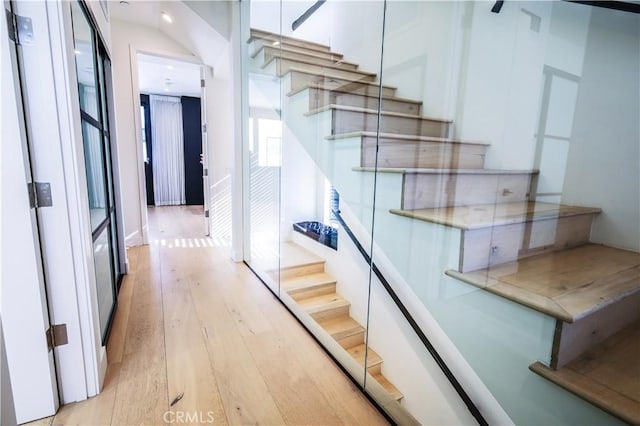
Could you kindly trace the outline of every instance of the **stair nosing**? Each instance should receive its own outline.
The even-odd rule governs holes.
[[[380,111],[366,108],[356,107],[334,104],[330,104],[328,105],[310,110],[303,115],[308,116],[331,110],[339,110],[371,114],[389,116],[405,118],[424,120],[432,121],[450,124],[454,120],[434,117],[422,116],[383,110]]]
[[[441,210],[445,208],[434,208],[407,210],[403,209],[389,209],[389,213],[405,217],[430,223],[434,223],[450,227],[467,231],[514,224],[533,222],[558,218],[562,218],[586,215],[591,214],[598,214],[602,212],[601,208],[574,206],[556,204],[560,207],[571,207],[584,209],[584,211],[578,211],[569,213],[553,214],[552,211],[527,213],[518,216],[514,215],[502,218],[497,222],[468,225],[461,224],[450,220],[435,218],[431,220],[411,213],[415,211],[432,210]],[[474,207],[493,206],[493,204],[484,204],[480,205],[470,205],[464,207]],[[506,204],[520,204],[523,202],[516,202],[514,203],[503,203]],[[541,203],[544,204],[553,204],[551,203]]]
[[[266,49],[272,49],[288,53],[297,54],[307,56],[314,58],[328,60],[334,60],[329,58],[323,57],[321,55],[317,55],[312,53],[306,53],[300,52],[279,46],[263,45],[252,54],[252,58],[256,56],[262,51]],[[359,64],[354,63],[346,61],[341,59],[333,61],[336,63],[344,64],[348,65],[359,66]],[[331,52],[326,52],[326,54],[336,55],[337,56],[342,56]],[[347,70],[350,71],[356,71],[354,70]]]
[[[358,80],[351,80],[347,78],[343,77],[337,77],[329,76],[318,74],[305,70],[293,67],[290,67],[288,71],[282,75],[285,75],[291,72],[295,72],[310,75],[312,76],[342,80],[348,82],[348,84],[361,84],[370,86],[378,88],[393,90],[397,90],[397,87],[384,85],[382,86],[378,83],[368,81]],[[306,89],[303,88],[298,91],[293,91],[294,94]]]
[[[426,168],[410,168],[360,167],[353,167],[352,171],[369,172],[394,173],[399,174],[434,174],[471,175],[510,175],[533,174],[539,174],[539,170],[535,169],[527,170],[475,169],[448,169]]]
[[[249,43],[255,39],[264,40],[268,40],[268,38],[253,34],[257,32],[265,34],[274,38],[286,41],[291,41],[309,44],[330,50],[331,48],[330,46],[320,43],[296,38],[281,34],[272,33],[268,31],[257,29],[250,29],[250,36],[247,42]]]
[[[334,71],[346,72],[360,75],[364,77],[371,77],[376,78],[377,74],[359,70],[355,70],[345,69],[339,67],[328,65],[319,64],[307,61],[294,59],[284,58],[274,56],[267,61],[265,61],[261,68],[264,69],[275,60],[285,60],[293,62],[325,68],[329,70]]]
[[[351,132],[325,136],[325,140],[337,140],[358,137],[376,137],[388,139],[396,139],[411,142],[432,142],[450,144],[456,144],[476,146],[490,146],[490,143],[477,141],[469,141],[450,138],[414,135],[391,133],[385,133],[383,132],[379,133],[368,131],[358,131],[356,132]]]
[[[321,86],[317,84],[306,84],[302,89],[295,91],[291,91],[287,93],[287,96],[291,96],[308,89],[313,89],[339,93],[350,95],[353,95],[377,99],[381,98],[378,96],[351,92],[339,88],[335,89],[327,88]],[[381,97],[383,100],[389,100],[413,104],[422,106],[423,102],[412,99],[393,96],[387,96],[389,95]]]

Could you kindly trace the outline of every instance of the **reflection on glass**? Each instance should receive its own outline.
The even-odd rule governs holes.
[[[104,337],[107,328],[112,309],[114,305],[114,298],[113,279],[111,263],[111,242],[110,240],[111,228],[108,226],[93,243],[96,278],[98,305],[101,333]]]
[[[71,2],[72,11],[74,44],[74,50],[76,62],[76,70],[78,79],[80,103],[80,109],[90,115],[97,120],[99,120],[98,109],[98,100],[96,90],[96,77],[95,66],[94,45],[91,27],[78,2]]]
[[[83,133],[85,162],[91,222],[92,230],[94,230],[107,218],[108,212],[108,208],[106,200],[105,172],[105,166],[104,157],[102,149],[102,140],[100,131],[84,120],[82,123]]]

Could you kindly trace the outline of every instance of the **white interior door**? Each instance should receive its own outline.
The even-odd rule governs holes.
[[[53,351],[48,350],[46,331],[50,327],[36,213],[30,206],[27,183],[31,182],[31,170],[16,54],[14,42],[10,40],[6,19],[0,19],[2,51],[2,163],[1,196],[2,210],[1,231],[2,251],[1,284],[1,310],[7,360],[11,382],[17,422],[22,423],[52,415],[56,412],[59,402]],[[11,11],[11,4],[5,1],[4,7]]]

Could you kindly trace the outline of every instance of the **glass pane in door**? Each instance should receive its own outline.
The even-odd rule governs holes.
[[[111,229],[108,225],[94,242],[93,246],[94,250],[94,255],[97,295],[101,334],[104,336],[108,327],[110,315],[115,301],[113,285],[113,275],[111,259],[111,243],[110,239]]]
[[[98,101],[96,89],[95,51],[91,25],[83,12],[79,3],[72,3],[73,34],[74,36],[74,50],[76,61],[76,68],[78,80],[80,104],[81,110],[85,112],[94,118],[99,120],[98,109]]]
[[[108,209],[105,182],[105,162],[100,131],[92,125],[85,121],[82,122],[83,134],[85,162],[89,203],[92,230],[95,231],[98,227],[108,216]]]

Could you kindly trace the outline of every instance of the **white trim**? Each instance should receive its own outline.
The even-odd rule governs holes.
[[[146,183],[143,157],[141,130],[141,120],[139,104],[140,95],[137,58],[137,51],[133,45],[129,45],[129,49],[131,76],[131,82],[132,102],[135,131],[136,153],[136,160],[138,175],[138,199],[140,211],[139,222],[139,237],[143,245],[149,244],[148,231],[148,216],[146,198]]]
[[[200,80],[205,83],[201,85],[201,96],[200,100],[201,110],[201,128],[202,160],[203,168],[207,170],[207,173],[202,175],[203,183],[203,197],[204,211],[209,213],[207,218],[205,216],[205,235],[209,236],[211,229],[211,222],[212,218],[210,192],[210,176],[213,168],[209,158],[209,143],[208,136],[209,132],[207,110],[207,98],[206,94],[207,82],[207,66],[203,64],[200,67]]]
[[[233,82],[234,120],[234,148],[233,152],[234,164],[232,175],[231,191],[232,197],[232,259],[236,262],[249,260],[250,250],[250,233],[248,227],[250,223],[250,215],[248,199],[250,195],[249,186],[249,154],[244,148],[244,141],[247,141],[249,111],[248,94],[248,74],[247,70],[248,46],[241,40],[248,40],[249,25],[243,25],[242,19],[249,19],[249,2],[233,2],[231,6],[231,47],[233,54],[233,58],[231,74]],[[244,30],[248,34],[241,34]]]
[[[203,70],[206,69],[206,65],[196,56],[174,54],[161,51],[138,49],[132,44],[129,45],[129,52],[131,76],[131,91],[133,103],[133,112],[135,132],[136,150],[136,159],[138,175],[138,194],[140,211],[139,222],[139,236],[137,231],[126,237],[126,241],[131,245],[149,245],[148,216],[146,197],[146,181],[143,157],[142,144],[142,133],[141,118],[139,104],[140,95],[138,65],[137,55],[141,54],[160,57],[168,59],[196,64],[201,66]],[[201,109],[201,119],[203,124],[206,123],[206,109]],[[205,153],[204,148],[205,142],[208,147],[208,141],[203,140],[203,154]],[[208,167],[207,161],[203,161],[203,165]],[[207,187],[204,191],[205,198],[207,196]],[[201,105],[205,102],[204,98],[201,98]],[[209,200],[205,199],[205,209]],[[207,235],[209,225],[207,222]],[[204,88],[201,93],[204,94]]]

